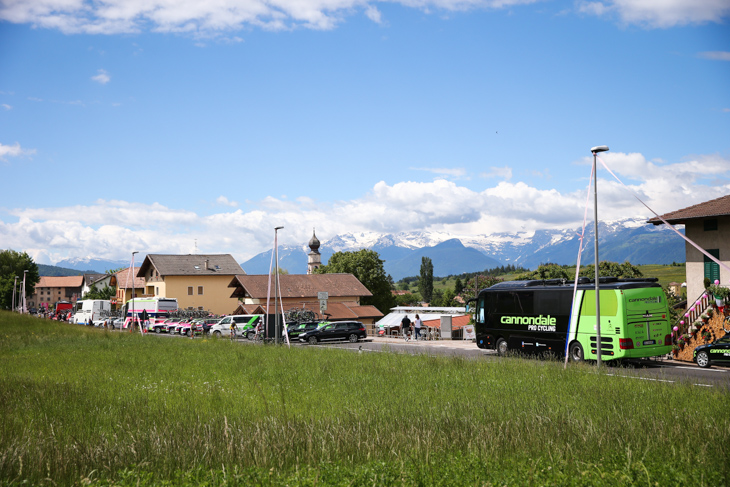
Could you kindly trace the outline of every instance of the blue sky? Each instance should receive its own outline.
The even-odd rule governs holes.
[[[579,226],[582,222],[593,146],[605,144],[612,148],[601,159],[655,211],[667,212],[730,193],[730,3],[711,0],[608,0],[601,2],[427,0],[392,2],[306,0],[197,2],[50,0],[44,2],[0,0],[0,169],[3,173],[0,206],[0,247],[27,251],[41,263],[53,263],[71,256],[126,260],[133,249],[147,253],[190,253],[232,253],[240,262],[272,246],[274,226],[283,225],[282,243],[305,243],[315,226],[322,241],[342,233],[428,231],[475,235]],[[602,169],[599,173],[600,219],[650,216],[631,194]]]

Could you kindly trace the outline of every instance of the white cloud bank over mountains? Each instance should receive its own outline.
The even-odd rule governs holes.
[[[376,6],[385,2],[361,0],[226,0],[211,2],[202,2],[198,0],[149,0],[143,1],[121,0],[0,0],[0,20],[16,23],[28,23],[40,27],[60,30],[65,33],[110,34],[133,33],[149,30],[159,32],[188,33],[207,37],[216,36],[250,26],[273,30],[293,29],[298,27],[325,30],[335,28],[348,15],[363,14],[378,24],[388,21]],[[730,14],[730,4],[725,0],[607,0],[603,1],[580,1],[575,5],[578,13],[615,19],[625,24],[636,24],[652,28],[665,28],[678,25],[719,22]],[[538,3],[538,0],[399,0],[400,5],[425,11],[461,11],[511,8],[520,5]]]
[[[192,211],[172,208],[159,203],[147,204],[115,200],[99,200],[93,205],[52,208],[4,209],[0,212],[12,217],[0,222],[1,247],[27,251],[40,263],[54,263],[69,257],[89,257],[116,260],[126,259],[135,250],[147,253],[193,253],[195,246],[202,253],[230,253],[241,262],[272,246],[274,226],[285,226],[279,233],[280,243],[301,244],[309,240],[313,227],[322,240],[339,234],[363,232],[389,233],[425,231],[457,235],[483,235],[498,232],[530,232],[540,229],[575,228],[582,225],[592,158],[588,157],[577,164],[576,172],[585,172],[585,188],[568,193],[531,187],[523,182],[504,181],[478,192],[444,179],[424,182],[377,183],[368,194],[349,201],[322,203],[305,195],[292,202],[271,197],[248,205],[246,210],[239,209],[204,215]],[[730,160],[713,154],[671,164],[662,164],[648,160],[641,154],[604,153],[602,159],[632,190],[624,188],[599,166],[599,219],[606,220],[653,216],[634,198],[634,193],[660,214],[730,194]],[[238,195],[233,194],[217,198],[222,206]]]

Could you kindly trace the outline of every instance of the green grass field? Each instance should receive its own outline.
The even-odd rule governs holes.
[[[532,485],[620,486],[730,485],[730,418],[727,413],[730,397],[727,390],[638,380],[606,375],[586,363],[563,368],[562,363],[518,358],[475,360],[390,353],[356,353],[322,347],[286,347],[232,344],[227,340],[181,339],[112,332],[0,313],[0,485],[414,485]]]

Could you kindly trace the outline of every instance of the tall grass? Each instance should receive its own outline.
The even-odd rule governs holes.
[[[564,371],[560,364],[521,359],[479,360],[383,353],[354,353],[317,347],[291,348],[232,344],[227,340],[162,339],[47,322],[4,313],[0,313],[0,485],[33,484],[71,485],[79,483],[128,485],[193,484],[224,485],[268,484],[529,485],[717,485],[729,483],[730,426],[727,391],[606,376],[589,366],[573,366]]]

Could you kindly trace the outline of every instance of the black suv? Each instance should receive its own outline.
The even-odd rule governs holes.
[[[292,324],[287,327],[287,333],[291,341],[292,339],[298,339],[300,335],[306,332],[314,330],[321,326],[328,324],[327,322],[312,321],[314,322],[306,322],[298,324]]]
[[[298,336],[299,341],[307,342],[314,345],[320,341],[337,340],[347,340],[353,343],[361,339],[365,339],[367,335],[365,327],[361,322],[349,321],[343,322],[334,322],[323,325],[313,330],[304,332]]]

